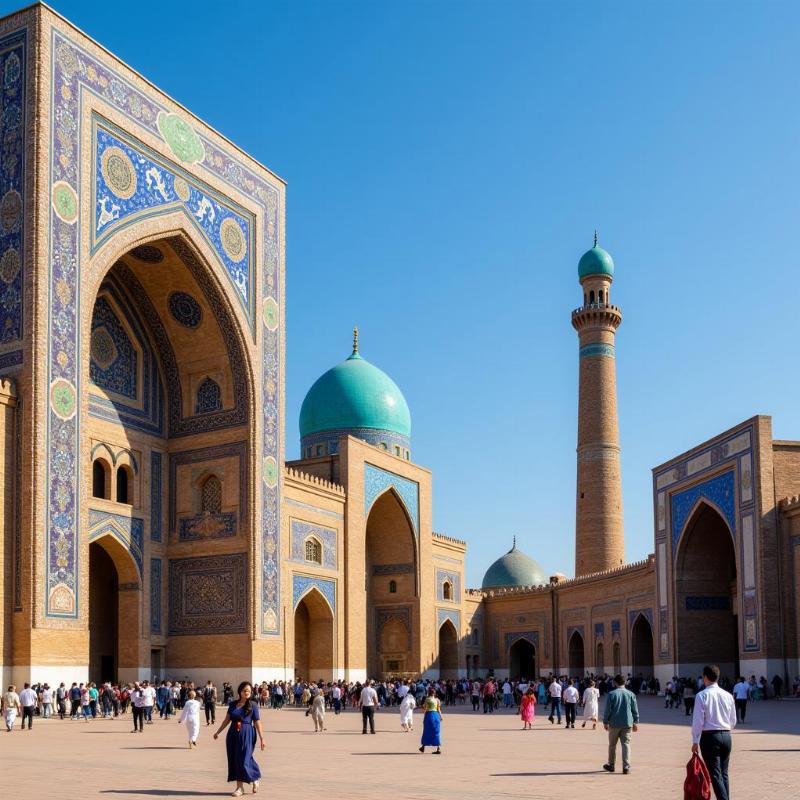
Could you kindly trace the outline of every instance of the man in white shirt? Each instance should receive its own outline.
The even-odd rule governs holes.
[[[512,704],[512,687],[509,681],[507,679],[502,686],[504,708],[510,708]]]
[[[375,727],[374,716],[375,710],[378,704],[378,698],[377,693],[374,688],[374,680],[369,680],[362,690],[361,694],[362,718],[363,729],[362,734],[367,734],[367,724],[369,721],[370,733],[375,735]]]
[[[554,714],[557,714],[559,726],[561,723],[561,703],[562,687],[558,680],[554,676],[548,690],[550,697],[550,713],[548,718],[552,725],[554,722]]]
[[[28,730],[32,729],[32,725],[35,707],[37,703],[37,696],[35,691],[31,689],[29,683],[25,683],[24,688],[19,695],[19,701],[22,708],[22,720],[21,727],[24,731],[26,719],[28,720]]]
[[[569,679],[567,688],[563,692],[563,697],[565,709],[566,729],[570,728],[574,729],[575,725],[576,709],[580,698],[578,690],[575,687],[572,679]]]
[[[697,754],[698,748],[709,771],[715,796],[719,800],[729,800],[728,766],[732,747],[731,732],[736,724],[736,711],[733,696],[718,686],[719,668],[714,665],[706,665],[703,670],[703,681],[705,687],[696,697],[693,715],[692,730],[692,752]]]
[[[145,720],[146,720],[147,724],[153,724],[152,719],[152,714],[156,696],[156,690],[150,685],[148,681],[143,681],[142,688],[142,694],[143,702],[142,706]]]
[[[734,685],[733,690],[737,719],[737,723],[745,723],[747,703],[749,697],[750,685],[743,677],[739,677],[738,682]]]

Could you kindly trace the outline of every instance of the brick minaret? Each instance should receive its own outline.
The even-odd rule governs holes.
[[[579,391],[576,506],[576,576],[604,570],[621,565],[624,560],[624,539],[615,364],[615,336],[622,319],[621,310],[610,303],[610,288],[613,280],[614,266],[610,255],[598,246],[596,232],[594,246],[579,261],[579,278],[583,291],[583,305],[572,313],[572,324],[579,336]]]

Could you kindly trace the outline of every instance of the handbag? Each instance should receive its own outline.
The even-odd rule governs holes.
[[[710,800],[711,796],[711,782],[709,773],[705,764],[701,758],[695,753],[693,753],[686,767],[687,774],[684,783],[684,800]]]

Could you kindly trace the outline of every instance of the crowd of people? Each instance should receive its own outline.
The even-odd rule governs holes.
[[[153,724],[154,716],[168,720],[175,716],[184,724],[189,748],[195,749],[203,716],[206,726],[216,726],[216,710],[220,703],[228,709],[214,736],[215,740],[227,727],[226,745],[229,767],[227,780],[236,782],[235,796],[241,795],[247,783],[255,793],[261,775],[254,756],[257,739],[265,747],[259,712],[268,709],[279,711],[287,706],[301,707],[310,718],[317,733],[326,731],[325,713],[341,714],[351,710],[360,713],[363,735],[376,733],[375,713],[381,708],[397,710],[402,731],[414,730],[414,710],[424,711],[420,752],[442,753],[441,720],[446,707],[471,704],[472,712],[490,714],[505,712],[520,716],[523,731],[532,729],[537,707],[547,710],[547,720],[554,725],[564,723],[566,730],[574,729],[579,707],[583,709],[582,727],[603,725],[609,736],[609,754],[604,770],[615,772],[617,743],[621,745],[623,774],[629,774],[631,734],[637,731],[639,719],[637,694],[658,695],[661,688],[655,677],[626,675],[548,676],[532,680],[499,678],[490,674],[485,677],[435,680],[418,678],[357,682],[312,680],[242,682],[235,692],[229,682],[218,689],[211,680],[200,686],[188,679],[120,683],[62,683],[53,689],[49,684],[25,684],[19,695],[13,685],[3,694],[0,707],[9,733],[20,716],[22,729],[32,729],[34,718],[56,718],[88,722],[100,718],[123,717],[130,713],[134,733],[142,733],[145,725]],[[783,697],[783,681],[739,677],[734,683],[720,676],[717,667],[708,666],[698,678],[673,677],[664,687],[665,709],[683,709],[692,719],[693,750],[703,752],[717,800],[727,800],[727,772],[731,746],[730,733],[734,726],[745,722],[748,702]],[[800,676],[792,684],[792,695],[800,698]],[[602,719],[599,700],[606,695]]]

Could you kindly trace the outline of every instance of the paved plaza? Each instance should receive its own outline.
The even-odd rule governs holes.
[[[655,800],[680,797],[690,748],[688,720],[681,710],[664,710],[661,698],[640,698],[643,723],[633,742],[633,771],[629,776],[604,774],[606,733],[578,727],[572,732],[552,725],[540,714],[531,732],[521,732],[519,720],[508,712],[475,715],[466,706],[444,711],[442,756],[417,753],[418,731],[402,733],[397,710],[381,710],[377,716],[377,735],[361,736],[360,714],[350,711],[338,716],[327,715],[327,733],[313,734],[311,721],[300,710],[264,711],[267,751],[257,756],[264,776],[260,793],[275,800],[381,798],[396,800],[450,797],[467,799],[613,797]],[[202,727],[198,750],[188,751],[181,726],[157,720],[140,734],[131,734],[130,715],[114,720],[96,720],[89,723],[36,719],[33,732],[0,733],[0,770],[15,798],[53,797],[64,798],[184,798],[226,796],[234,786],[227,783],[224,741],[213,742],[210,728]],[[751,704],[747,725],[736,730],[731,774],[732,794],[739,798],[800,798],[799,729],[800,702],[788,700]],[[421,728],[422,714],[416,715],[417,728]]]

